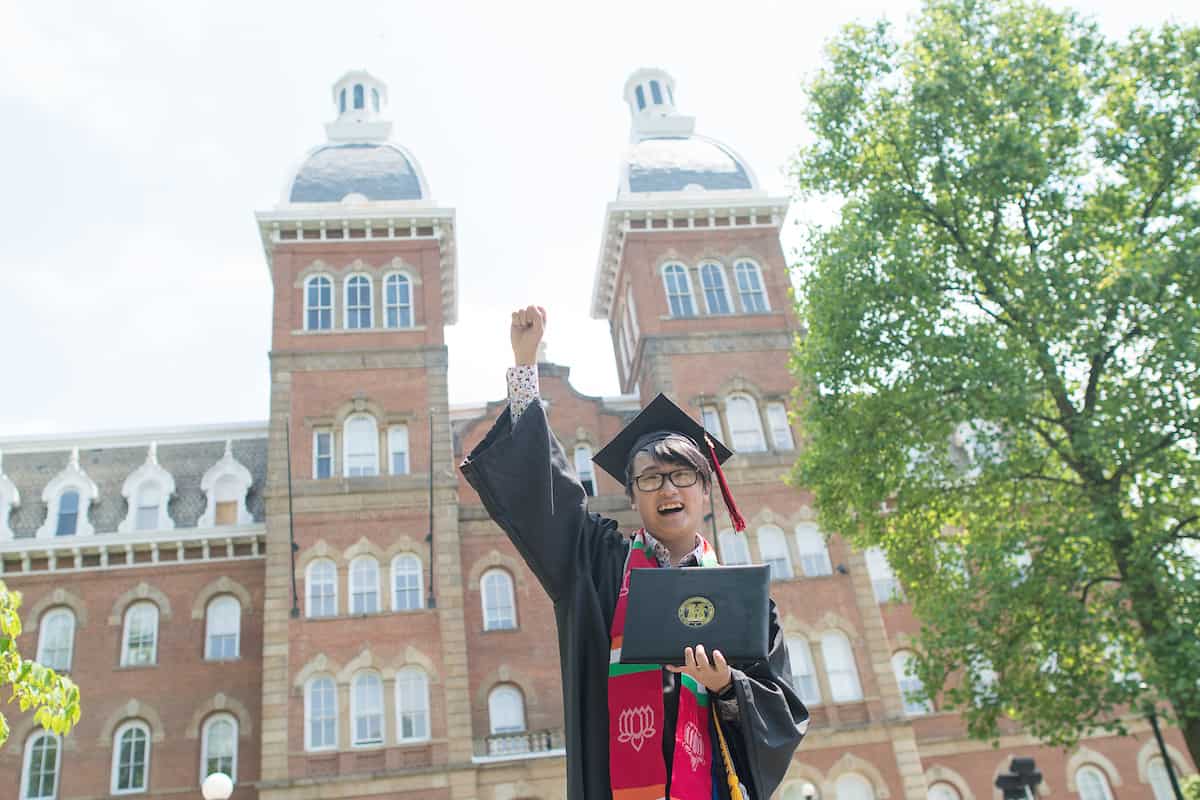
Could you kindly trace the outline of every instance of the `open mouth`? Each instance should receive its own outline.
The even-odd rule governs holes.
[[[684,510],[683,504],[678,502],[671,503],[666,503],[659,506],[657,508],[658,513],[664,515],[679,513]]]

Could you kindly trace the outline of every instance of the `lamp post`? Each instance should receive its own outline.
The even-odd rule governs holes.
[[[1013,757],[1010,766],[1010,772],[998,775],[994,785],[1001,790],[1004,800],[1034,800],[1034,790],[1042,781],[1042,774],[1036,770],[1034,758]]]
[[[227,774],[216,772],[207,776],[202,783],[201,793],[204,800],[229,800],[233,790],[233,781]]]
[[[1174,793],[1176,800],[1184,800],[1181,788],[1176,777],[1172,761],[1168,752],[1158,723],[1156,709],[1152,702],[1148,702],[1145,707],[1144,714],[1150,723]],[[1149,685],[1143,680],[1138,687],[1143,694],[1149,691]]]

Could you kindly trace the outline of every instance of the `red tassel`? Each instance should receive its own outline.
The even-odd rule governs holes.
[[[714,446],[710,438],[706,436],[705,440],[710,451],[711,459],[721,492],[735,530],[739,532],[744,531],[746,527],[746,522],[739,512],[716,454]]]

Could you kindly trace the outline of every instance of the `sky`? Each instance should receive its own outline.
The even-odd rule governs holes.
[[[822,48],[844,23],[885,18],[903,24],[916,2],[626,2],[580,3],[410,2],[77,2],[0,0],[0,438],[265,420],[268,414],[271,284],[253,212],[273,208],[304,153],[325,140],[323,124],[335,117],[329,86],[348,69],[366,68],[389,84],[393,138],[416,155],[438,205],[457,209],[458,323],[446,330],[451,404],[502,398],[509,310],[532,302],[548,307],[548,358],[571,367],[572,384],[583,393],[608,396],[620,392],[606,322],[590,318],[590,299],[606,203],[615,198],[620,157],[629,139],[629,114],[620,94],[627,76],[639,67],[657,66],[674,74],[678,110],[697,119],[696,132],[727,143],[743,156],[771,195],[791,195],[786,165],[805,136],[803,85],[822,64]],[[1138,24],[1200,20],[1200,11],[1184,0],[1083,0],[1072,4],[1116,37]],[[796,205],[781,236],[790,261],[802,226],[822,211]]]

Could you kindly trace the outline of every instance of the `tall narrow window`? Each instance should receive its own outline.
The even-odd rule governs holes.
[[[229,660],[238,658],[240,639],[240,615],[241,609],[239,601],[231,595],[223,595],[212,600],[208,605],[206,617],[206,636],[205,659],[210,660]]]
[[[719,535],[721,563],[726,566],[748,565],[752,562],[745,536],[734,531],[723,531]]]
[[[343,87],[339,94],[339,112],[344,113],[347,109],[347,104],[346,91]]]
[[[429,720],[429,698],[427,677],[420,668],[408,667],[397,672],[395,685],[397,718],[397,738],[401,741],[414,741],[427,739],[430,735]]]
[[[661,89],[658,81],[652,80],[650,83],[651,95],[654,104],[661,105],[663,101]]]
[[[862,692],[855,660],[849,640],[841,632],[833,631],[823,634],[821,641],[821,649],[830,685],[833,702],[838,703],[858,701],[862,699]]]
[[[918,676],[912,673],[912,655],[906,651],[898,651],[892,656],[891,665],[901,693],[905,714],[910,716],[927,714],[931,712],[932,708],[928,700],[921,697],[924,690],[923,684]]]
[[[373,108],[376,113],[379,113],[381,108],[380,95],[378,89],[373,88],[371,92],[372,98]]]
[[[351,563],[350,572],[351,614],[370,614],[379,612],[379,570],[378,563],[372,556],[362,556],[357,558]]]
[[[307,616],[311,618],[331,617],[337,615],[337,576],[335,563],[328,559],[319,559],[310,563],[306,571],[306,600]]]
[[[332,678],[323,676],[312,679],[306,684],[306,750],[337,749],[337,695],[335,683]]]
[[[710,262],[700,265],[700,275],[708,314],[730,314],[731,310],[723,270],[720,264]]]
[[[350,477],[373,476],[378,474],[379,466],[378,450],[379,446],[377,427],[374,418],[366,414],[351,416],[345,423],[344,448],[345,476]]]
[[[392,584],[393,588],[392,609],[398,611],[419,609],[423,607],[422,592],[422,566],[420,560],[414,555],[410,553],[396,556],[392,562]]]
[[[114,744],[111,791],[115,794],[142,792],[147,791],[150,762],[150,738],[148,728],[142,722],[131,722],[123,725],[118,729],[114,738]]]
[[[237,720],[229,714],[214,715],[204,723],[202,738],[202,759],[201,780],[214,773],[223,773],[236,783],[237,755]]]
[[[404,274],[390,274],[385,281],[385,325],[389,328],[409,328],[413,326],[411,287],[411,280]]]
[[[162,500],[160,485],[150,482],[139,487],[136,498],[137,505],[136,514],[136,529],[140,531],[154,530],[159,527],[159,506]]]
[[[635,91],[638,110],[644,110],[646,105],[645,100],[645,94],[643,86],[638,85]]]
[[[401,475],[408,474],[410,469],[409,460],[409,438],[407,425],[393,425],[388,430],[389,463],[390,475]]]
[[[314,459],[313,468],[313,475],[315,479],[326,479],[332,477],[333,471],[333,434],[329,431],[316,431],[314,435],[313,454]]]
[[[792,566],[785,536],[783,531],[777,527],[769,525],[758,529],[759,546],[762,562],[769,567],[771,580],[785,580],[793,577]]]
[[[42,731],[32,735],[26,742],[24,757],[23,779],[20,784],[23,788],[22,800],[54,800],[57,796],[57,786],[60,762],[60,740],[58,736],[49,732]]]
[[[332,282],[327,276],[313,276],[306,281],[305,294],[305,330],[332,330],[333,315]]]
[[[879,548],[868,548],[864,553],[875,596],[877,602],[884,603],[902,596],[901,587],[883,551]]]
[[[60,672],[68,672],[71,668],[76,621],[74,613],[70,609],[61,607],[52,610],[43,615],[40,626],[37,653],[38,663]]]
[[[1147,767],[1147,776],[1153,792],[1154,800],[1174,800],[1175,796],[1166,767],[1165,761],[1159,756],[1150,761]]]
[[[740,261],[735,264],[735,278],[743,311],[747,313],[761,313],[769,310],[758,265],[750,261]]]
[[[153,602],[136,602],[128,608],[125,614],[123,644],[121,666],[151,665],[156,663],[157,647],[157,635],[159,616],[158,608]]]
[[[63,536],[74,535],[77,530],[80,500],[79,492],[71,489],[62,493],[59,499],[56,532],[56,536]]]
[[[1075,781],[1081,800],[1114,800],[1106,777],[1096,766],[1086,765],[1077,770],[1075,774]]]
[[[640,332],[638,323],[636,307],[632,285],[627,285],[626,290],[626,317],[632,327],[633,343],[640,337]]]
[[[512,578],[505,570],[493,569],[484,574],[481,579],[481,590],[483,606],[484,631],[514,629],[516,625]]]
[[[365,746],[383,744],[383,710],[382,685],[379,675],[373,672],[361,672],[354,679],[352,689],[353,746]]]
[[[680,264],[668,264],[663,269],[663,278],[669,307],[670,315],[674,317],[690,317],[695,315],[694,306],[691,292],[690,279],[684,266]]]
[[[733,444],[733,450],[737,452],[760,452],[766,449],[758,406],[754,399],[746,395],[730,395],[726,400],[726,419],[729,425]]]
[[[352,275],[346,281],[346,321],[345,328],[350,329],[368,329],[372,327],[372,304],[370,279],[364,275]]]
[[[718,409],[714,406],[702,406],[700,410],[701,411],[702,425],[707,432],[720,440],[723,436]]]
[[[786,640],[794,687],[806,705],[819,705],[821,701],[820,689],[808,641],[802,638],[794,637]]]
[[[803,574],[808,577],[828,576],[832,574],[831,562],[825,540],[815,523],[803,522],[795,526],[797,549]]]
[[[364,98],[364,87],[360,83],[353,86],[353,105],[354,109],[364,109],[365,105]]]
[[[574,455],[574,463],[578,477],[588,496],[596,496],[595,477],[592,465],[592,451],[589,445],[580,444],[575,446]]]
[[[231,475],[226,475],[219,479],[214,487],[213,493],[215,505],[214,525],[236,525],[238,520],[238,508],[243,490],[237,478]]]
[[[769,424],[774,448],[780,451],[789,451],[794,449],[794,441],[785,405],[781,402],[769,402],[766,407],[768,424]]]

